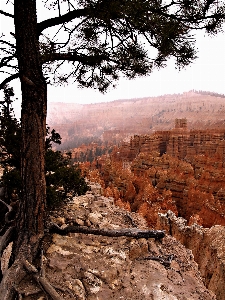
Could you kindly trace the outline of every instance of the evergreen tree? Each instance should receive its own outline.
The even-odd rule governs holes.
[[[47,135],[45,141],[45,168],[47,188],[47,205],[54,206],[60,203],[67,198],[69,192],[71,197],[76,194],[80,195],[85,193],[89,189],[77,166],[69,166],[69,154],[64,157],[60,151],[52,151],[52,143],[61,144],[61,137],[54,129],[50,131],[50,127],[46,128]],[[6,156],[1,160],[1,164],[5,167],[2,179],[2,184],[5,189],[5,199],[8,203],[13,200],[12,197],[16,195],[21,199],[21,191],[22,187],[21,184],[20,155],[21,125],[14,116],[12,105],[13,100],[10,98],[14,96],[13,88],[5,86],[4,91],[4,100],[0,102],[1,106],[0,125],[0,144],[2,148],[2,153]]]
[[[192,29],[204,29],[208,32],[215,33],[221,28],[225,14],[224,1],[187,0],[169,1],[164,2],[160,0],[149,1],[139,0],[43,0],[42,5],[49,8],[49,18],[39,23],[37,17],[36,0],[7,0],[8,6],[13,4],[14,13],[9,13],[0,9],[0,14],[11,19],[14,23],[15,32],[11,33],[5,25],[5,32],[0,41],[2,45],[0,52],[1,56],[0,65],[6,75],[1,84],[0,88],[14,79],[20,78],[22,97],[21,126],[21,164],[22,196],[19,206],[15,224],[16,237],[13,252],[14,256],[13,263],[7,276],[0,284],[0,292],[3,300],[10,300],[14,298],[15,288],[11,283],[22,279],[22,262],[27,260],[32,263],[37,254],[37,250],[44,235],[45,224],[44,220],[46,203],[45,155],[46,120],[47,108],[47,85],[50,81],[59,83],[76,80],[81,86],[97,88],[101,91],[105,90],[122,75],[131,78],[148,74],[156,67],[164,67],[167,59],[174,56],[178,66],[182,67],[193,61],[196,56],[194,45],[194,40],[191,34]],[[65,67],[68,61],[71,65],[72,69],[65,74]],[[58,14],[50,15],[56,9]],[[12,35],[15,39],[15,44],[11,39]],[[50,29],[55,26],[55,30]]]

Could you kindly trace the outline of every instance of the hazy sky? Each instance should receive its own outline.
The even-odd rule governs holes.
[[[211,38],[202,32],[199,32],[197,38],[198,58],[191,65],[180,71],[176,70],[172,58],[168,63],[167,67],[159,70],[155,69],[150,76],[139,78],[132,80],[120,79],[115,89],[111,88],[107,93],[103,95],[97,91],[89,89],[78,89],[75,84],[64,87],[57,87],[49,86],[48,91],[49,91],[48,98],[49,101],[58,101],[69,102],[73,101],[79,103],[90,103],[108,101],[119,99],[124,99],[136,97],[158,96],[163,94],[180,93],[194,89],[215,92],[225,94],[225,33],[220,33],[216,36]]]
[[[52,86],[48,86],[48,101],[61,102],[92,103],[110,101],[120,99],[125,99],[141,97],[156,96],[166,94],[186,92],[193,89],[215,92],[225,94],[225,33],[220,33],[216,36],[211,38],[203,33],[198,31],[196,45],[198,49],[198,57],[193,64],[180,71],[176,70],[172,60],[168,61],[168,66],[160,70],[154,70],[150,76],[136,79],[130,81],[123,78],[120,79],[115,89],[110,88],[108,92],[103,95],[96,90],[88,89],[83,89],[77,88],[76,84],[65,86],[56,87]],[[6,26],[7,18],[1,15],[0,31],[3,31],[3,26]],[[17,97],[20,97],[20,87],[19,82],[13,84]],[[0,8],[6,10],[5,4],[3,8],[4,0],[0,0]],[[16,106],[19,110],[19,100]],[[13,25],[12,20],[10,21],[12,27]],[[42,1],[37,2],[39,5]],[[10,26],[8,23],[6,27]]]

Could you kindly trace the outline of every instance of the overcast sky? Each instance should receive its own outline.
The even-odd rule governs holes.
[[[143,97],[164,95],[165,94],[182,93],[194,89],[215,92],[225,94],[225,33],[220,33],[216,36],[211,38],[203,33],[205,32],[198,32],[196,40],[196,44],[198,51],[198,58],[191,65],[180,71],[176,70],[172,60],[169,61],[166,68],[159,70],[154,70],[150,76],[136,79],[130,81],[123,78],[120,79],[115,89],[110,88],[107,93],[103,95],[95,90],[77,88],[76,84],[65,86],[56,87],[52,86],[48,86],[48,101],[53,102],[61,102],[90,103],[103,102],[121,99],[125,99]],[[13,84],[17,97],[20,98],[20,87],[19,82]],[[1,32],[6,25],[7,18],[1,16]],[[3,5],[4,0],[0,0],[0,7],[6,9]],[[16,106],[18,111],[20,105],[19,100]],[[14,24],[11,20],[11,26]]]
[[[198,58],[191,65],[180,71],[176,70],[172,59],[169,61],[167,67],[159,70],[154,70],[150,76],[139,78],[132,80],[126,80],[125,78],[121,78],[115,89],[111,88],[107,93],[103,95],[97,91],[89,89],[78,89],[75,84],[65,87],[56,87],[50,86],[48,90],[49,91],[48,98],[49,101],[58,101],[69,102],[73,101],[79,103],[89,103],[102,102],[120,99],[125,99],[137,97],[159,96],[160,95],[186,92],[193,89],[215,92],[225,94],[225,33],[220,33],[216,36],[211,38],[202,32],[198,32],[196,44],[198,49]]]

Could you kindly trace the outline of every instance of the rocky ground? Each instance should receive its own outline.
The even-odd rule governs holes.
[[[162,240],[148,239],[136,239],[128,237],[106,237],[74,233],[67,236],[62,236],[55,234],[46,239],[44,247],[44,264],[46,276],[63,299],[90,300],[134,299],[163,300],[207,300],[216,299],[215,295],[205,287],[191,251],[187,249],[173,237],[167,235]],[[54,222],[63,228],[68,224],[78,224],[96,228],[112,229],[137,227],[141,229],[147,229],[146,223],[143,218],[134,213],[130,213],[115,206],[112,199],[101,196],[99,187],[93,184],[92,191],[83,196],[76,197],[59,211],[50,212],[49,222]],[[19,287],[26,300],[36,299],[40,300],[49,299],[37,286],[31,279],[27,278]]]

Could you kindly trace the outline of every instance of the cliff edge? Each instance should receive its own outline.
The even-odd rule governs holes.
[[[157,225],[157,228],[164,230],[187,248],[191,250],[194,256],[194,260],[197,262],[201,276],[207,288],[214,292],[217,300],[225,300],[225,295],[224,283],[225,281],[225,226],[216,225],[209,228],[204,228],[194,223],[193,225],[187,227],[187,221],[182,218],[177,218],[173,212],[169,211],[165,214],[159,214]]]
[[[88,235],[75,233],[67,236],[62,236],[55,234],[44,242],[44,248],[45,256],[44,261],[46,276],[64,300],[74,299],[83,300],[123,299],[138,300],[142,299],[161,300],[198,300],[202,299],[207,300],[216,299],[215,295],[205,287],[196,263],[191,251],[187,249],[173,237],[166,235],[162,240],[148,239],[136,239],[128,237],[118,237],[120,238]],[[50,212],[49,222],[54,222],[63,228],[69,224],[76,224],[85,225],[89,227],[114,229],[123,228],[134,228],[147,229],[146,221],[136,213],[128,212],[114,205],[113,198],[102,197],[100,186],[92,185],[92,191],[83,196],[76,197],[59,211]],[[36,289],[31,283],[24,282],[24,286],[20,285],[22,290],[27,289],[27,295]],[[36,290],[37,298],[26,297],[23,299],[45,299],[41,290]]]

